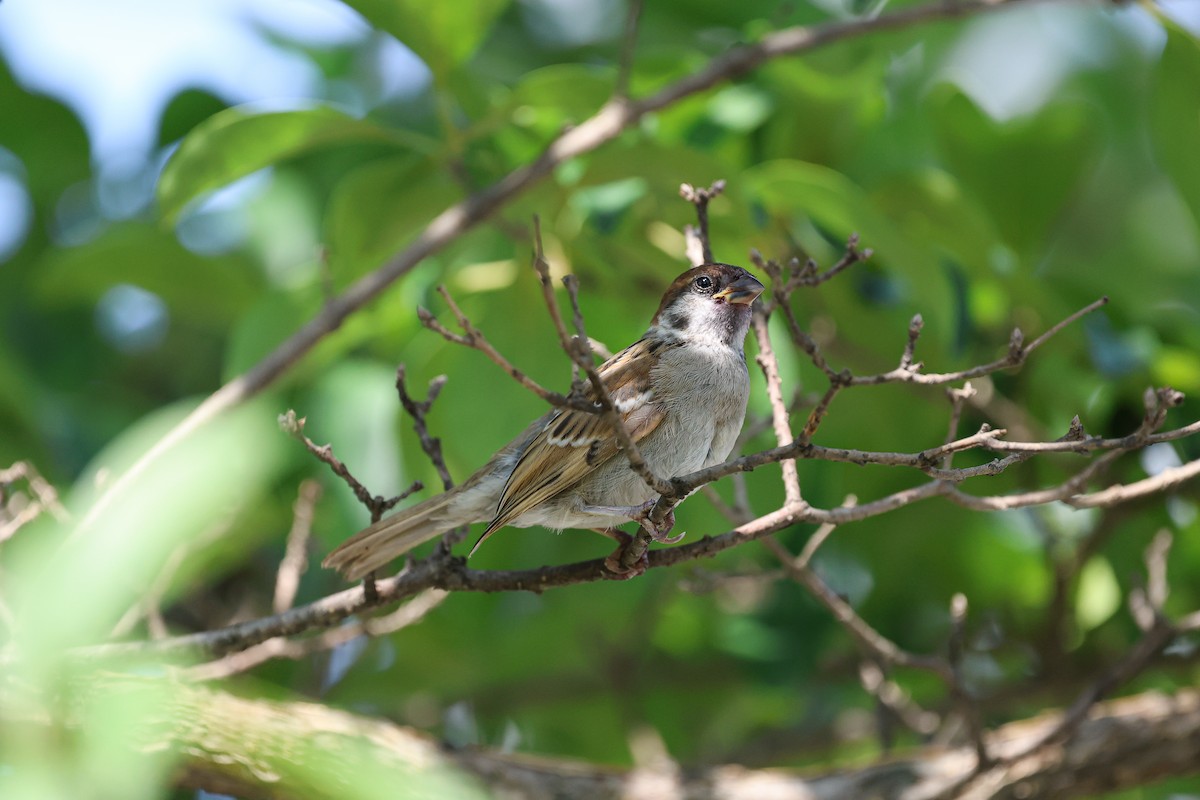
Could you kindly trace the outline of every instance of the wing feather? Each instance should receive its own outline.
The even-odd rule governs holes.
[[[564,408],[551,417],[525,450],[508,480],[493,520],[479,542],[543,502],[576,484],[619,452],[619,446],[602,416]],[[599,373],[634,442],[639,442],[655,430],[664,420],[665,406],[654,395],[644,358],[651,346],[644,337],[600,366]]]

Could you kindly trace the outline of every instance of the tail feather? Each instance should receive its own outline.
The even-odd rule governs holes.
[[[375,523],[341,544],[323,560],[322,566],[336,570],[350,580],[356,580],[385,565],[393,559],[459,524],[444,513],[455,493],[451,491],[425,501]]]

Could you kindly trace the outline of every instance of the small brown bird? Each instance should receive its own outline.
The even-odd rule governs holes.
[[[629,433],[650,468],[659,476],[676,477],[726,460],[744,421],[750,383],[742,345],[751,321],[751,305],[765,287],[745,269],[714,262],[688,270],[671,283],[644,337],[606,361],[598,370]],[[451,529],[475,522],[491,521],[471,552],[501,527],[542,526],[557,531],[567,528],[594,529],[625,544],[631,538],[614,527],[630,520],[643,520],[659,496],[630,468],[611,429],[598,414],[558,408],[538,419],[461,485],[371,525],[335,549],[322,563],[351,579],[358,579],[411,549]],[[619,548],[605,563],[612,572],[622,573]]]

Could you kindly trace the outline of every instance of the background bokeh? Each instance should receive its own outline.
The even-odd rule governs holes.
[[[861,38],[769,64],[745,77],[674,105],[555,174],[404,278],[326,339],[270,389],[196,437],[108,515],[95,539],[63,549],[49,519],[2,545],[8,633],[49,660],[66,645],[99,641],[154,584],[172,632],[211,628],[268,612],[299,481],[315,475],[328,489],[316,510],[314,557],[367,521],[351,494],[275,425],[275,415],[292,407],[374,493],[394,493],[416,478],[439,485],[394,397],[395,364],[405,362],[416,388],[440,373],[450,378],[429,419],[457,479],[467,476],[543,407],[478,353],[449,345],[417,324],[416,306],[446,312],[434,289],[443,282],[496,346],[541,382],[562,390],[570,379],[529,269],[531,216],[540,214],[554,271],[579,275],[590,334],[616,349],[640,335],[666,283],[684,268],[680,182],[729,181],[710,211],[717,258],[746,264],[749,250],[833,264],[853,231],[876,253],[869,262],[796,300],[796,311],[834,363],[862,373],[894,367],[914,313],[926,321],[918,353],[930,370],[955,370],[1002,355],[1015,325],[1030,338],[1103,294],[1110,305],[1059,335],[1019,371],[981,380],[962,430],[988,422],[1030,440],[1060,437],[1077,413],[1089,432],[1121,436],[1137,427],[1147,385],[1200,390],[1200,5],[1183,2],[1121,7],[1055,3]],[[626,5],[612,0],[484,0],[438,5],[374,2],[9,2],[0,9],[0,465],[31,460],[79,512],[100,487],[209,393],[248,368],[319,311],[323,298],[380,265],[446,206],[534,158],[553,135],[597,110],[614,88]],[[852,640],[795,584],[758,577],[772,559],[753,543],[706,563],[537,595],[454,595],[418,626],[307,659],[259,667],[242,690],[308,696],[466,741],[627,764],[630,731],[649,725],[683,763],[834,764],[878,754],[882,745]],[[884,634],[918,653],[945,648],[950,596],[963,591],[971,602],[969,674],[990,725],[1069,702],[1094,671],[1126,651],[1138,633],[1122,606],[1149,539],[1162,527],[1175,533],[1170,610],[1200,606],[1200,541],[1193,486],[1121,514],[1053,506],[984,516],[934,500],[841,529],[819,554],[820,573]],[[630,77],[634,95],[650,93],[732,46],[777,28],[869,12],[858,4],[647,2]],[[913,452],[942,442],[949,410],[941,388],[879,387],[844,392],[818,434],[820,445]],[[521,530],[494,537],[471,562],[477,568],[529,567],[602,556],[609,542],[587,534]],[[918,472],[807,462],[799,466],[807,501],[822,506],[870,499],[924,480]],[[88,747],[32,751],[72,770],[48,771],[23,789],[73,797],[71,774],[135,784],[139,796],[158,796],[162,767],[114,778]],[[1059,483],[1081,461],[1045,458],[967,488],[989,494]],[[1111,477],[1130,481],[1200,455],[1200,442],[1185,440],[1122,461]],[[1194,649],[1183,645],[1133,686],[1169,688],[1196,682]],[[1101,545],[1066,589],[1062,625],[1050,622],[1056,570],[1090,541]],[[728,529],[704,498],[694,497],[678,513],[689,538]],[[785,381],[820,392],[823,379],[776,331]],[[750,499],[761,514],[782,500],[777,468],[750,475]],[[896,675],[917,701],[941,709],[950,702],[928,675]],[[299,603],[339,590],[339,578],[315,567],[303,576]],[[1124,796],[1161,797],[1195,788],[1184,781]],[[1192,398],[1167,423],[1173,428],[1200,417]],[[798,527],[779,536],[797,550],[812,531]],[[751,414],[767,411],[757,375]]]

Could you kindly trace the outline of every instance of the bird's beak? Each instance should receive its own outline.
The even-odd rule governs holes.
[[[713,295],[714,299],[721,299],[733,304],[750,304],[765,290],[764,286],[751,275],[746,274]]]

